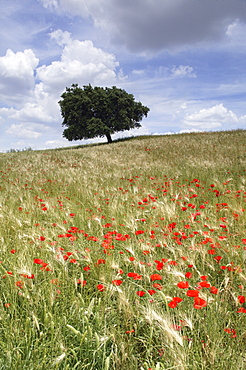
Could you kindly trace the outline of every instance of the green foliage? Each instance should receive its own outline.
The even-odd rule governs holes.
[[[62,100],[59,101],[61,110],[61,114],[64,119],[62,125],[67,127],[62,135],[70,141],[107,136],[108,142],[112,142],[111,134],[117,132],[141,127],[140,122],[149,112],[149,108],[144,106],[139,102],[135,102],[134,96],[121,89],[114,86],[111,88],[93,87],[90,85],[80,88],[77,84],[73,84],[71,88],[66,88],[66,90],[61,96]]]

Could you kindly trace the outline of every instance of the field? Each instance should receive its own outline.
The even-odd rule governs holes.
[[[30,151],[0,154],[0,349],[0,369],[30,370],[53,369],[120,370],[193,370],[246,369],[246,188],[246,131],[237,130],[229,132],[199,133],[168,136],[139,137],[112,143],[43,151]]]

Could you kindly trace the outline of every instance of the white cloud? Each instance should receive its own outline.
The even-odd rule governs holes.
[[[25,104],[23,108],[11,115],[10,114],[10,118],[20,121],[24,121],[31,122],[29,121],[36,122],[51,122],[55,119],[50,115],[48,114],[40,104],[36,103],[29,103],[29,102]]]
[[[246,32],[246,24],[238,19],[237,19],[229,25],[227,29],[226,34],[230,43],[230,46],[238,49],[236,50],[239,52],[245,51],[244,47],[242,50],[243,45],[245,48],[246,44],[245,34]],[[241,46],[240,47],[240,48],[237,47]]]
[[[37,0],[39,1],[43,4],[44,8],[49,9],[54,9],[58,7],[58,0]]]
[[[197,77],[195,72],[193,71],[193,67],[180,65],[179,67],[173,66],[171,69],[172,76],[175,77],[179,78],[186,77],[195,78]]]
[[[8,49],[5,56],[0,57],[0,97],[5,100],[6,99],[13,100],[13,101],[21,99],[22,95],[24,99],[26,95],[30,95],[33,89],[35,84],[34,71],[38,64],[39,60],[31,49],[24,50],[24,52],[19,52],[15,53],[10,49]]]
[[[115,70],[118,64],[115,60],[115,56],[106,52],[99,48],[96,48],[90,40],[81,41],[72,39],[70,33],[58,30],[51,33],[50,36],[60,44],[64,46],[62,52],[60,61],[54,61],[48,66],[44,65],[38,68],[37,69],[37,78],[42,81],[45,91],[60,93],[64,90],[66,86],[69,86],[73,83],[77,83],[80,85],[85,85],[90,83],[93,85],[105,85],[114,83],[116,79],[116,74]]]
[[[218,104],[210,108],[204,109],[199,110],[199,111],[189,115],[186,115],[183,123],[187,126],[192,126],[197,128],[201,130],[211,129],[224,128],[224,129],[231,128],[235,128],[238,124],[240,120],[243,121],[242,118],[238,118],[236,114],[229,110],[222,104]]]
[[[30,129],[27,125],[23,124],[12,124],[9,129],[6,130],[6,134],[15,136],[15,137],[19,138],[19,137],[27,139],[36,139],[42,135],[40,132],[34,131],[30,126]]]

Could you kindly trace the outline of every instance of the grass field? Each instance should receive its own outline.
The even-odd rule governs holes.
[[[103,145],[92,145],[63,149],[0,154],[0,342],[0,369],[23,370],[59,369],[126,370],[156,370],[160,369],[193,370],[246,369],[246,188],[246,130],[227,132],[200,133],[165,136],[139,137]]]

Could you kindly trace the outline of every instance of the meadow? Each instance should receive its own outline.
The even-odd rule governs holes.
[[[246,188],[246,130],[161,136],[139,137],[103,145],[91,145],[53,150],[0,153],[0,369],[33,370],[52,369],[121,370],[203,370],[246,369]]]

